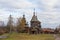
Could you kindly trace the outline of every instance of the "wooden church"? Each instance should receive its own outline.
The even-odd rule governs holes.
[[[34,9],[32,20],[31,18],[30,24],[31,28],[30,26],[30,33],[33,34],[37,34],[41,33],[41,22],[40,22],[35,14],[35,10]]]

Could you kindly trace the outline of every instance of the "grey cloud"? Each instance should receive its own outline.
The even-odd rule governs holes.
[[[29,18],[29,23],[31,19],[33,14],[33,8],[36,8],[38,18],[42,23],[42,27],[55,27],[59,24],[60,20],[59,17],[60,19],[60,13],[59,15],[60,12],[57,11],[60,11],[52,7],[51,10],[46,10],[49,8],[51,8],[46,5],[40,0],[27,0],[29,1],[25,0],[26,1],[22,0],[23,1],[19,0],[0,0],[0,10],[3,10],[1,11],[0,12],[0,13],[4,13],[0,15],[3,15],[4,20],[7,16],[6,15],[10,16],[8,15],[11,14],[12,14],[14,18],[17,17],[15,18],[20,17],[24,14],[26,15],[26,19],[28,20]],[[22,3],[23,2],[25,2],[27,6],[23,6]],[[55,4],[54,7],[56,6]],[[59,5],[58,7],[60,7]],[[29,4],[29,5],[28,6],[28,4]]]

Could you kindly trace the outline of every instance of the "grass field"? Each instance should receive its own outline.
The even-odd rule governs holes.
[[[36,34],[38,35],[32,34],[20,33],[11,33],[13,34],[9,34],[8,33],[9,37],[5,39],[0,39],[1,40],[54,40],[53,34]]]

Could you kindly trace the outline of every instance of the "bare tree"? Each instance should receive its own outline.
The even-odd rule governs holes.
[[[13,19],[11,15],[10,15],[8,19],[7,28],[9,33],[10,32],[11,33],[13,29]]]
[[[22,18],[18,18],[17,21],[17,32],[20,32],[21,28],[20,25],[21,27],[20,23]]]

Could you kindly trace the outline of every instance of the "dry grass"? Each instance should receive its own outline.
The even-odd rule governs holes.
[[[13,34],[9,34],[9,37],[5,39],[0,39],[1,40],[54,40],[54,38],[52,34],[39,34],[35,35],[34,33],[34,35],[32,34],[20,33],[11,33]]]

